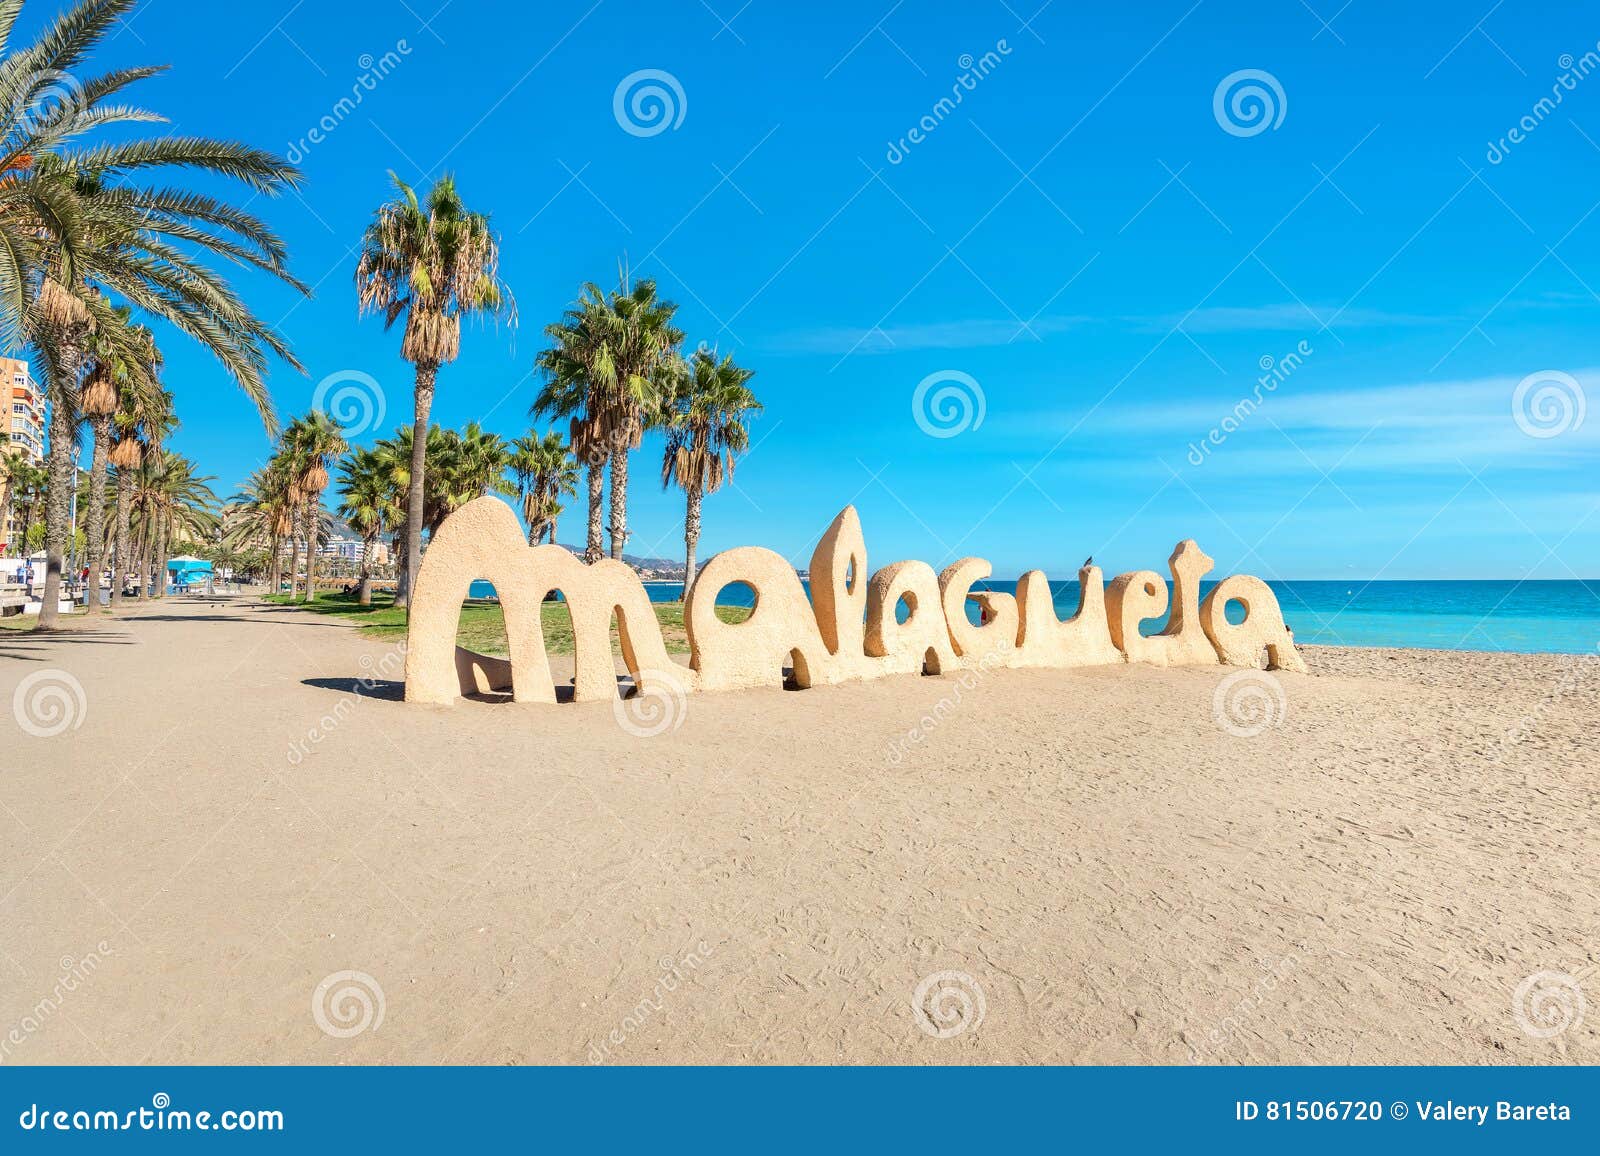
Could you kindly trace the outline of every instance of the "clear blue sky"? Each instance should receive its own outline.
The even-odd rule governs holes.
[[[858,505],[874,564],[983,554],[1003,576],[1037,564],[1064,578],[1090,552],[1110,571],[1162,566],[1175,540],[1194,535],[1225,570],[1279,577],[1593,577],[1600,573],[1600,412],[1555,437],[1530,437],[1513,417],[1513,391],[1528,375],[1560,370],[1600,407],[1600,70],[1580,77],[1600,27],[1585,6],[1351,2],[1051,4],[738,1],[544,4],[425,0],[207,6],[148,0],[102,59],[174,65],[142,94],[179,129],[305,152],[302,194],[255,205],[286,236],[313,301],[240,274],[263,317],[279,322],[310,371],[272,375],[281,413],[302,412],[325,375],[355,369],[382,383],[390,428],[410,420],[410,370],[377,320],[357,321],[351,283],[355,244],[393,169],[412,182],[451,170],[470,203],[494,216],[523,320],[519,333],[468,330],[460,361],[442,370],[436,419],[455,426],[477,417],[507,437],[525,430],[539,333],[587,279],[610,280],[622,255],[680,303],[683,327],[750,365],[766,408],[734,489],[709,498],[701,557],[735,544],[765,544],[802,559],[839,506]],[[165,347],[184,426],[175,443],[231,491],[268,449],[244,397],[208,359],[172,335]],[[681,498],[654,485],[659,446],[650,440],[634,461],[633,553],[680,554]],[[681,122],[652,136],[625,132],[613,110],[618,82],[645,68],[670,73],[683,93]],[[967,375],[982,394],[983,422],[950,437],[929,437],[912,413],[918,382],[945,370]],[[1218,82],[1241,69],[1268,72],[1282,91],[1281,120],[1259,132],[1217,119]],[[1196,466],[1191,450],[1255,391],[1263,358],[1281,359],[1305,344],[1301,363]],[[398,60],[352,110],[335,108],[386,51]],[[571,510],[561,537],[577,542],[583,514]],[[335,124],[320,143],[302,143],[325,116]],[[1532,129],[1487,155],[1526,116]]]

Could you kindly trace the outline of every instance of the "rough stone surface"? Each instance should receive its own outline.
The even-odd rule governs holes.
[[[1204,631],[1222,662],[1228,665],[1259,667],[1264,652],[1268,668],[1305,672],[1306,664],[1293,643],[1292,635],[1285,623],[1276,596],[1265,582],[1252,576],[1234,575],[1224,579],[1211,590],[1201,607],[1200,616]],[[1224,607],[1231,601],[1240,601],[1247,611],[1244,620],[1238,625],[1227,623]]]
[[[579,701],[613,699],[620,693],[609,633],[615,619],[625,664],[640,695],[777,686],[788,670],[795,686],[805,687],[919,672],[930,674],[999,666],[1059,668],[1137,662],[1159,666],[1260,665],[1299,672],[1305,669],[1270,587],[1247,575],[1227,578],[1199,605],[1199,582],[1214,564],[1192,539],[1179,543],[1170,558],[1174,609],[1163,632],[1144,638],[1138,624],[1168,612],[1166,581],[1149,569],[1117,576],[1106,589],[1096,566],[1079,571],[1079,612],[1060,621],[1043,571],[1029,571],[1019,580],[1017,595],[971,589],[992,571],[983,558],[962,558],[937,575],[924,561],[894,562],[871,576],[861,523],[853,506],[841,510],[812,553],[810,600],[788,560],[768,549],[743,546],[708,560],[689,593],[683,616],[690,647],[689,670],[670,660],[644,586],[630,567],[608,558],[588,566],[554,544],[528,548],[512,508],[495,497],[472,501],[447,518],[429,546],[412,593],[406,661],[406,701],[449,705],[462,695],[511,690],[518,702],[555,702],[558,698],[543,640],[541,609],[546,595],[560,590],[571,613],[575,640],[571,697]],[[454,646],[461,606],[478,577],[493,582],[504,611],[510,659],[489,658]],[[716,596],[731,583],[746,583],[755,593],[755,606],[746,621],[726,624],[715,613]],[[1248,608],[1243,624],[1228,625],[1223,609],[1235,599]],[[984,621],[975,626],[965,614],[968,598],[980,602]],[[901,599],[911,608],[906,623],[895,621]]]
[[[464,668],[457,660],[455,643],[461,606],[474,579],[483,578],[493,582],[505,616],[510,665],[517,675],[513,695],[518,702],[555,701],[545,656],[539,598],[534,591],[536,577],[518,519],[507,503],[488,497],[472,501],[450,515],[434,534],[412,589],[408,617],[405,698],[410,702],[452,705],[462,694],[478,690],[470,657]]]
[[[485,655],[457,646],[455,650],[456,671],[462,694],[484,694],[512,690],[512,666],[509,660]]]
[[[810,591],[815,620],[822,639],[833,660],[833,675],[836,680],[875,678],[892,672],[881,663],[873,661],[865,647],[865,624],[869,603],[868,556],[859,517],[854,507],[849,505],[840,513],[819,541],[810,563]]]
[[[1107,618],[1103,578],[1099,567],[1088,566],[1079,570],[1079,611],[1065,622],[1057,618],[1048,581],[1044,572],[1037,570],[1026,572],[1018,582],[1017,601],[1020,607],[1021,631],[1017,651],[1011,662],[1012,666],[1061,668],[1113,664],[1123,662],[1123,655],[1113,643]]]
[[[1140,621],[1161,616],[1169,609],[1166,585],[1154,571],[1139,571],[1114,578],[1106,595],[1109,627],[1114,644],[1126,655],[1128,662],[1143,662],[1158,666],[1217,665],[1219,657],[1200,623],[1198,588],[1200,580],[1215,564],[1191,538],[1180,543],[1169,558],[1173,590],[1172,612],[1167,626],[1157,635],[1142,636],[1137,629]]]
[[[941,673],[955,668],[958,663],[945,622],[936,574],[926,562],[909,560],[891,564],[873,575],[869,589],[865,653],[880,661],[880,669],[887,673]],[[911,613],[903,624],[897,621],[896,607],[903,596]]]
[[[988,578],[992,572],[991,564],[982,558],[968,557],[954,562],[939,575],[941,602],[954,652],[968,666],[1004,664],[1016,646],[1021,629],[1016,598],[1006,593],[984,591],[973,593],[970,588],[977,581]],[[979,603],[984,623],[975,627],[966,616],[965,604],[969,597]]]
[[[691,668],[698,673],[702,690],[718,690],[780,685],[785,667],[792,666],[794,685],[803,688],[835,681],[835,666],[794,568],[780,555],[762,547],[740,547],[718,554],[709,561],[694,582],[683,615],[691,649]],[[755,606],[749,618],[738,624],[723,623],[715,614],[715,599],[725,585],[742,581],[755,591]]]
[[[612,618],[617,617],[625,662],[641,691],[648,688],[653,672],[672,669],[654,614],[638,576],[623,563],[608,559],[589,567],[555,544],[529,548],[512,508],[498,499],[484,496],[451,513],[432,539],[411,596],[406,664],[406,701],[451,704],[462,695],[511,688],[517,702],[555,702],[557,697],[543,640],[542,605],[546,594],[560,589],[571,613],[575,643],[573,697],[579,701],[613,698],[619,693],[609,637]],[[502,606],[510,656],[507,663],[454,646],[461,605],[477,577],[491,581]]]

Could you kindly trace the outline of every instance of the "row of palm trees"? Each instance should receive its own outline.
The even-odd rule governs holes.
[[[43,378],[50,409],[44,511],[46,567],[40,628],[55,626],[77,479],[76,445],[79,426],[87,423],[94,441],[85,530],[90,573],[98,575],[109,550],[119,575],[131,570],[134,553],[128,530],[135,493],[127,484],[138,469],[165,470],[178,461],[160,448],[173,423],[171,400],[157,378],[161,359],[149,330],[131,321],[132,311],[163,320],[209,350],[253,401],[269,433],[277,426],[264,383],[271,355],[299,368],[280,336],[256,317],[229,284],[206,263],[210,257],[257,269],[304,292],[306,288],[288,272],[285,246],[259,218],[218,196],[185,187],[189,174],[235,181],[257,194],[274,194],[299,182],[299,172],[277,157],[237,142],[173,134],[143,136],[128,127],[165,120],[132,100],[137,85],[162,69],[136,65],[91,76],[85,66],[89,54],[129,12],[136,0],[76,0],[24,47],[10,43],[22,0],[0,0],[0,348],[26,350]],[[107,478],[116,469],[114,525],[106,532]],[[62,76],[75,78],[69,98],[60,99]],[[88,612],[99,612],[98,597],[89,597]]]
[[[666,433],[662,485],[676,484],[686,491],[686,586],[693,581],[703,497],[732,475],[735,459],[748,448],[748,421],[761,407],[748,387],[752,372],[702,347],[687,357],[681,352],[685,334],[673,324],[678,305],[661,297],[653,279],[632,280],[624,266],[615,291],[588,282],[562,318],[545,329],[548,346],[535,359],[544,379],[530,414],[567,420],[570,452],[587,468],[588,515],[584,558],[592,562],[603,556],[607,529],[611,558],[621,559],[630,534],[627,513],[630,455],[652,427]],[[356,274],[358,309],[382,314],[386,328],[405,318],[400,355],[414,366],[414,411],[403,518],[405,548],[395,605],[407,605],[410,576],[420,564],[422,533],[433,528],[428,517],[427,440],[439,369],[459,356],[462,319],[479,316],[516,325],[515,299],[499,275],[499,241],[487,215],[467,208],[452,178],[443,176],[424,196],[391,174],[398,195],[378,208],[363,238]],[[521,486],[532,541],[554,517],[547,511],[554,496]],[[546,456],[567,452],[553,431],[538,443]],[[605,485],[609,473],[609,527],[604,523]]]
[[[362,603],[369,603],[377,547],[387,535],[403,541],[410,536],[406,510],[413,472],[413,429],[404,427],[370,447],[348,448],[339,428],[324,414],[315,411],[288,424],[266,466],[253,475],[227,509],[223,545],[236,552],[261,550],[268,560],[270,584],[275,591],[282,583],[281,565],[287,548],[292,595],[304,601],[313,595],[318,548],[327,542],[333,519],[323,505],[330,467],[337,458],[338,515],[364,539],[360,570]],[[423,530],[431,534],[454,509],[484,494],[520,495],[532,545],[554,531],[564,497],[573,493],[576,471],[559,436],[531,434],[508,442],[473,422],[460,431],[431,426],[425,441]]]
[[[280,589],[285,549],[289,555],[291,596],[304,601],[314,596],[318,550],[328,539],[332,519],[323,504],[331,462],[338,457],[339,516],[363,538],[358,593],[361,605],[370,605],[377,547],[387,535],[399,545],[410,540],[409,502],[417,457],[413,429],[403,427],[371,447],[348,447],[341,432],[326,414],[315,411],[288,424],[266,466],[254,474],[226,511],[222,547],[237,554],[258,551],[267,559],[271,589]],[[472,422],[459,432],[432,424],[423,445],[421,530],[431,536],[454,509],[488,493],[518,498],[531,545],[556,542],[559,519],[576,490],[580,467],[570,444],[556,430],[531,430],[510,442]],[[686,590],[693,579],[704,495],[721,487],[748,443],[747,419],[759,408],[746,384],[752,372],[702,349],[658,376],[670,395],[645,394],[634,440],[647,428],[665,433],[661,470],[662,486],[678,485],[685,493]],[[401,554],[402,580],[409,564]],[[591,527],[597,515],[591,504]]]
[[[111,460],[85,477],[79,470],[75,499],[78,529],[74,544],[91,574],[98,574],[105,558],[115,559],[110,600],[113,607],[122,603],[126,587],[142,598],[149,587],[158,598],[164,591],[167,562],[174,548],[193,549],[213,537],[220,526],[219,502],[211,486],[214,478],[198,475],[193,462],[178,453],[162,448],[146,453],[137,437],[126,437],[109,455]],[[49,473],[21,456],[0,456],[0,472],[7,482],[8,517],[17,519],[22,528],[22,549],[30,553],[42,544],[45,527],[38,517],[49,499]],[[90,598],[90,613],[99,613],[98,599]]]
[[[280,158],[237,142],[176,135],[141,136],[127,127],[164,120],[128,98],[158,67],[128,67],[86,76],[87,55],[132,8],[136,0],[75,0],[29,45],[14,47],[10,37],[23,0],[0,0],[0,348],[26,348],[44,380],[50,408],[44,511],[46,570],[40,627],[55,625],[77,480],[76,445],[81,425],[93,439],[85,528],[89,571],[131,571],[134,556],[124,525],[132,493],[114,489],[115,510],[107,530],[107,480],[168,463],[162,443],[175,426],[171,395],[160,385],[161,352],[138,316],[164,320],[212,352],[254,403],[269,434],[278,430],[264,380],[272,355],[300,369],[288,347],[205,261],[211,257],[254,268],[306,293],[288,269],[286,248],[262,220],[217,195],[193,191],[174,172],[235,180],[254,193],[272,195],[299,183],[299,172]],[[550,345],[536,359],[545,379],[533,413],[567,420],[569,450],[588,471],[587,559],[599,559],[609,528],[611,556],[620,557],[628,539],[628,460],[648,428],[661,427],[668,438],[662,483],[682,485],[689,494],[685,544],[691,579],[702,497],[729,475],[757,405],[746,385],[751,373],[704,350],[685,358],[673,303],[660,298],[653,280],[632,281],[624,269],[613,292],[589,283],[561,320],[545,329]],[[516,325],[516,303],[499,274],[500,245],[487,216],[466,207],[452,179],[444,176],[422,196],[396,178],[396,195],[379,208],[363,237],[355,275],[359,310],[403,325],[401,356],[414,365],[414,409],[398,524],[405,542],[399,605],[420,562],[422,535],[430,529],[428,467],[432,406],[439,370],[459,356],[462,319],[478,317]],[[278,536],[312,541],[327,473],[345,447],[327,448],[338,431],[312,414],[285,433],[283,447],[299,464],[272,474],[290,518]],[[559,497],[530,484],[519,484],[532,531],[551,533]],[[70,100],[50,99],[64,74],[78,78]],[[610,483],[608,527],[602,518],[607,473]],[[113,140],[99,136],[107,126],[121,126]],[[543,434],[539,453],[556,452]]]
[[[5,520],[17,522],[21,529],[19,544],[27,553],[36,550],[43,540],[43,526],[39,519],[43,506],[48,479],[48,472],[20,454],[0,454],[0,486],[6,494],[7,506],[3,513]],[[36,530],[38,537],[37,543],[33,541]]]

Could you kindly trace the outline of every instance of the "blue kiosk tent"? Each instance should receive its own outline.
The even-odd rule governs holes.
[[[181,556],[169,559],[167,565],[169,584],[181,591],[198,586],[205,589],[209,589],[213,576],[213,567],[210,561],[190,556]]]

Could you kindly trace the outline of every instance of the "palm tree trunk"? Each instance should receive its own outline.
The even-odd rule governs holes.
[[[415,368],[413,440],[407,511],[406,567],[396,593],[394,606],[408,607],[410,585],[414,582],[421,565],[422,551],[422,531],[425,518],[425,480],[424,475],[427,441],[437,368],[437,364],[418,362]]]
[[[404,554],[405,537],[402,526],[402,532],[396,533],[390,544],[391,559],[395,569],[395,595],[398,600],[399,591],[406,588],[408,580],[406,572],[406,560]]]
[[[361,560],[361,567],[358,590],[358,604],[362,606],[371,605],[372,569],[372,560],[381,530],[364,536]]]
[[[146,598],[146,584],[148,573],[148,525],[141,529],[134,544],[132,558],[136,578],[135,587],[135,599],[142,601]]]
[[[269,590],[271,594],[276,595],[281,581],[281,539],[274,537],[271,541],[271,550],[269,562]]]
[[[128,552],[131,548],[130,535],[130,512],[133,481],[128,471],[120,468],[117,477],[111,600],[112,609],[119,608],[123,600],[123,578],[133,570]]]
[[[76,486],[74,434],[75,406],[70,398],[63,395],[62,383],[75,392],[82,358],[80,351],[66,343],[59,354],[60,383],[52,382],[49,389],[50,403],[49,452],[47,466],[49,479],[46,507],[46,571],[38,629],[51,629],[57,625],[63,573]]]
[[[611,454],[610,465],[611,474],[610,513],[610,555],[613,559],[621,560],[628,535],[626,509],[629,453],[625,445]]]
[[[155,578],[155,597],[163,598],[167,595],[168,577],[167,568],[170,554],[171,536],[171,527],[167,515],[160,515],[156,531],[158,538],[157,572]]]
[[[696,485],[688,489],[685,525],[685,536],[686,554],[683,596],[685,603],[696,576],[696,550],[702,523],[702,504],[703,494],[700,486]]]
[[[554,515],[550,519],[547,527],[549,543],[553,545],[557,543],[557,531],[558,517]]]
[[[4,520],[0,525],[0,535],[5,534],[5,526],[12,521],[16,513],[18,494],[14,480],[6,475],[6,467],[12,461],[17,459],[0,457],[0,490],[4,490],[6,497],[4,509],[0,513]],[[9,552],[11,543],[7,535],[5,542],[0,543],[0,552]]]
[[[319,526],[318,510],[319,496],[314,491],[308,499],[305,517],[306,521],[307,553],[304,601],[311,602],[314,597],[314,572]]]
[[[86,563],[88,574],[86,585],[86,613],[97,616],[101,611],[99,592],[100,573],[104,563],[104,524],[108,445],[110,437],[111,414],[92,416],[91,421],[94,436],[86,526]]]
[[[291,566],[289,575],[290,585],[290,602],[294,601],[298,587],[301,558],[301,546],[300,525],[301,515],[295,512],[292,516],[290,533],[292,548]],[[274,594],[278,593],[275,587]]]
[[[592,563],[598,561],[603,556],[602,533],[602,511],[604,476],[604,460],[591,462],[588,468],[588,499],[589,505],[587,538],[585,554],[585,562]]]

